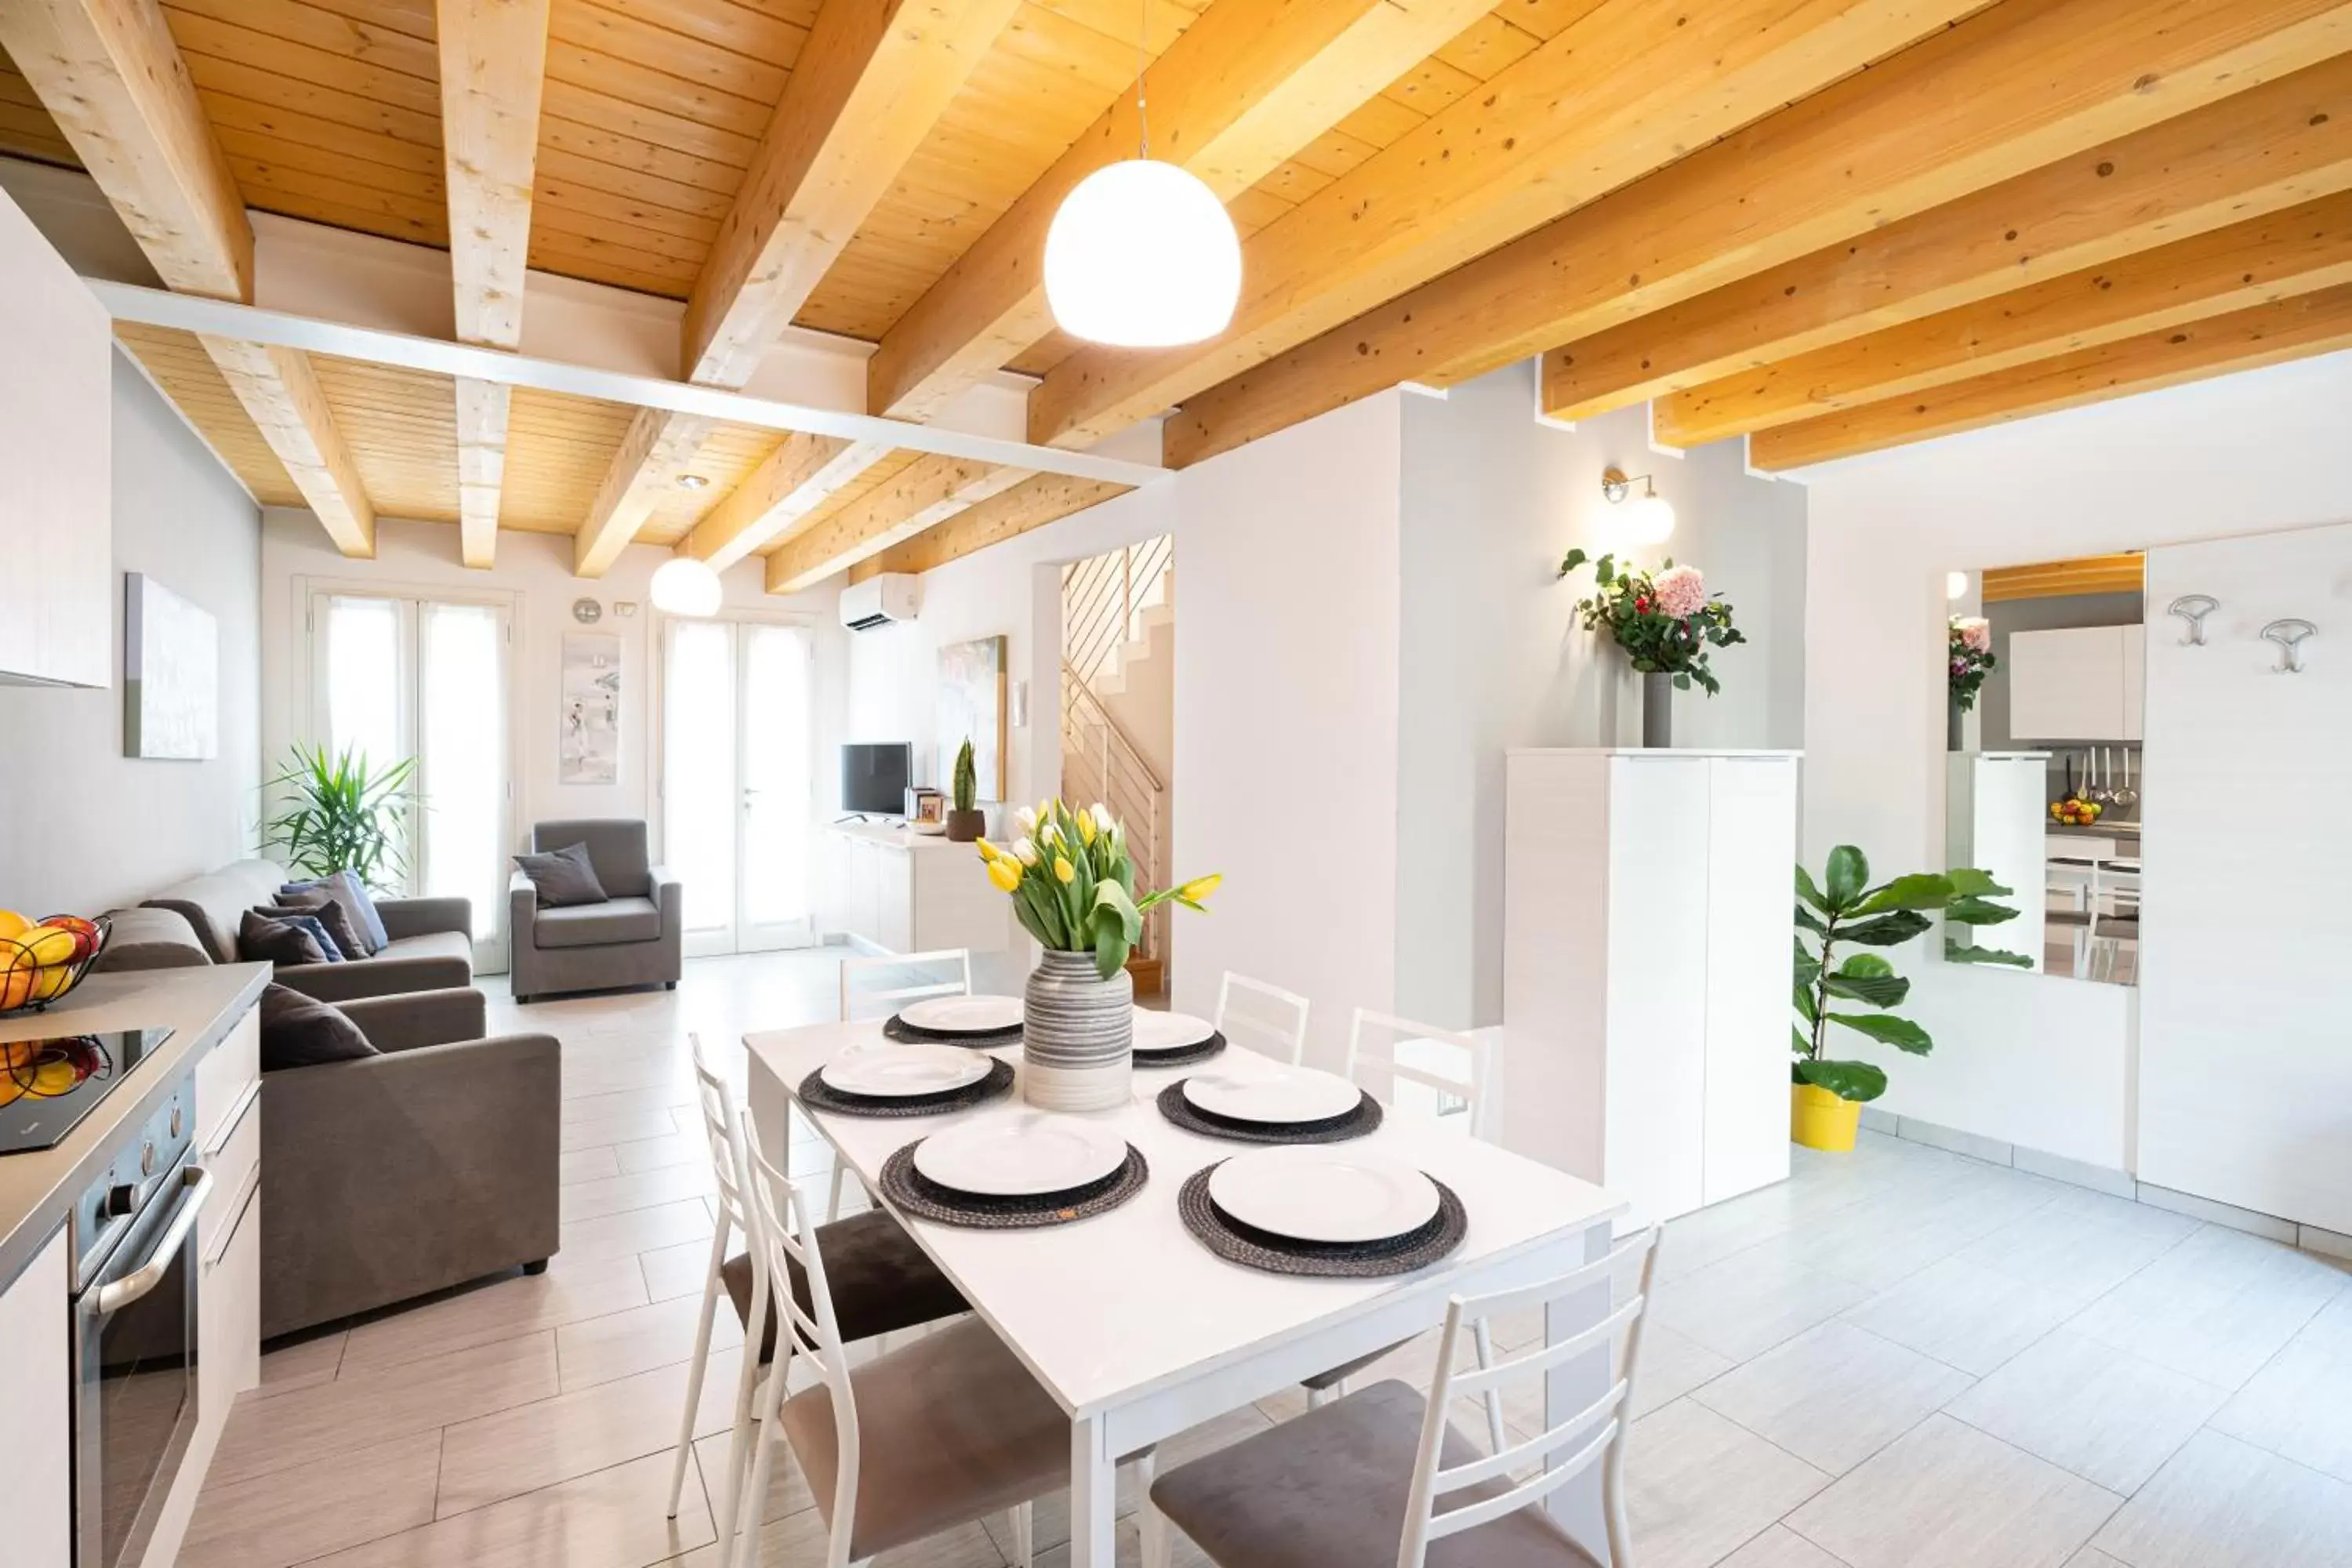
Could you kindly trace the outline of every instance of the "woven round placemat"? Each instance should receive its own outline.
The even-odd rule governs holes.
[[[1024,1037],[1020,1026],[987,1034],[956,1034],[938,1032],[905,1023],[899,1016],[894,1016],[883,1024],[882,1032],[885,1037],[899,1043],[942,1044],[979,1049],[992,1049],[1019,1044]]]
[[[1120,1206],[1143,1188],[1149,1178],[1149,1166],[1142,1154],[1130,1144],[1123,1166],[1099,1181],[1059,1194],[1015,1197],[998,1197],[961,1193],[940,1186],[916,1170],[913,1160],[919,1140],[898,1150],[887,1160],[879,1179],[883,1197],[908,1215],[961,1227],[987,1229],[1044,1228],[1085,1219]]]
[[[1213,1033],[1208,1038],[1185,1046],[1159,1050],[1134,1049],[1131,1054],[1134,1067],[1140,1068],[1158,1068],[1191,1065],[1217,1056],[1226,1048],[1227,1042],[1222,1033]]]
[[[1187,1229],[1212,1252],[1230,1261],[1271,1273],[1326,1278],[1370,1278],[1409,1273],[1443,1259],[1461,1245],[1467,1233],[1467,1213],[1454,1191],[1432,1177],[1440,1197],[1440,1212],[1428,1223],[1401,1237],[1369,1243],[1321,1244],[1278,1237],[1234,1220],[1213,1203],[1208,1192],[1214,1164],[1195,1173],[1181,1185],[1179,1212]]]
[[[1340,1116],[1309,1122],[1276,1124],[1245,1121],[1204,1111],[1192,1104],[1182,1092],[1186,1080],[1181,1079],[1160,1089],[1156,1103],[1164,1119],[1182,1129],[1207,1136],[1235,1142],[1275,1144],[1306,1144],[1339,1142],[1365,1136],[1380,1128],[1383,1119],[1382,1109],[1369,1092],[1361,1094],[1357,1108]]]
[[[939,1115],[968,1109],[1003,1095],[1013,1086],[1015,1071],[1008,1061],[997,1060],[983,1078],[959,1089],[934,1094],[908,1097],[882,1097],[854,1094],[834,1089],[822,1079],[822,1068],[812,1070],[801,1083],[797,1096],[806,1109],[853,1116],[877,1118],[904,1118]]]

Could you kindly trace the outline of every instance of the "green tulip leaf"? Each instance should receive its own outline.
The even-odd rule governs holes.
[[[1117,928],[1129,946],[1141,940],[1142,916],[1123,885],[1114,879],[1097,883],[1094,892],[1094,908],[1097,914],[1108,914],[1114,917]]]
[[[1883,1096],[1888,1081],[1884,1071],[1872,1064],[1856,1061],[1810,1060],[1796,1063],[1793,1073],[1798,1079],[1825,1089],[1846,1100],[1866,1102]]]
[[[1829,1019],[1879,1041],[1915,1055],[1927,1055],[1932,1049],[1933,1040],[1922,1027],[1907,1020],[1888,1016],[1834,1013],[1828,1015]]]

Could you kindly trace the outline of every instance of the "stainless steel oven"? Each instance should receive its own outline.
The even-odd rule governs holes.
[[[105,1178],[92,1186],[76,1211],[78,1257],[73,1318],[77,1384],[74,1405],[77,1568],[137,1568],[197,1425],[198,1219],[212,1185],[210,1175],[192,1160],[192,1105],[184,1084],[116,1156]]]

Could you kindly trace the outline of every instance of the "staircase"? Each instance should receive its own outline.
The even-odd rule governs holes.
[[[1067,566],[1063,577],[1062,795],[1075,805],[1105,804],[1127,830],[1138,888],[1160,888],[1168,875],[1169,791],[1164,775],[1167,735],[1140,735],[1117,710],[1129,703],[1130,679],[1155,673],[1164,681],[1172,652],[1173,614],[1172,542],[1163,535]],[[1139,997],[1159,994],[1166,986],[1166,910],[1150,914],[1129,965]],[[1165,728],[1166,716],[1154,708],[1155,728]]]

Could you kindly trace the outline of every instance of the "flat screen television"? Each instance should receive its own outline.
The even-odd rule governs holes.
[[[904,742],[889,743],[849,743],[842,745],[841,808],[844,812],[899,816],[906,814],[906,794],[911,781],[911,744]]]

